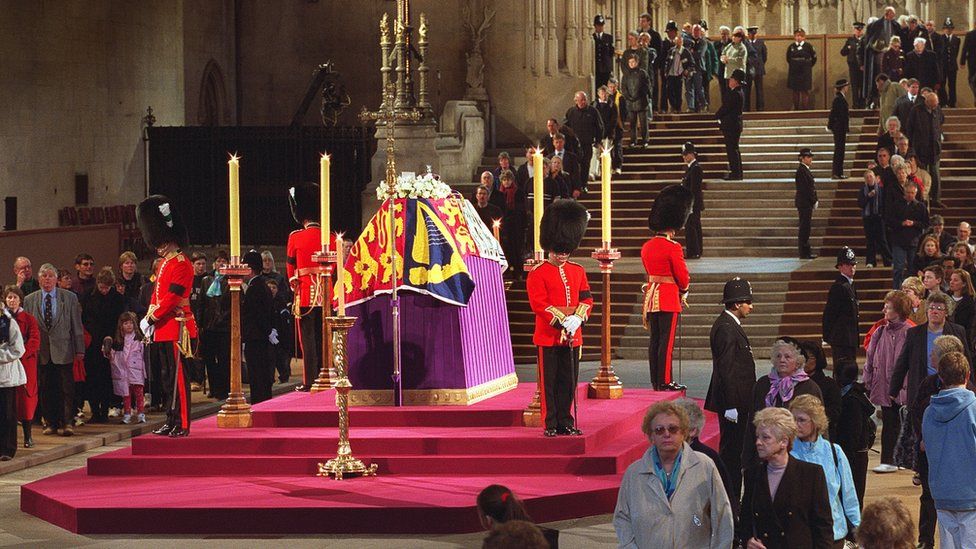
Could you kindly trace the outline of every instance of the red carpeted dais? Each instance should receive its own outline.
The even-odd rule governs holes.
[[[524,500],[531,516],[540,523],[612,512],[622,471],[648,448],[639,425],[649,404],[680,395],[628,388],[620,400],[588,400],[585,385],[579,385],[579,425],[585,436],[544,438],[540,429],[521,427],[521,412],[531,399],[536,384],[520,384],[517,389],[468,407],[353,408],[350,414],[352,448],[355,456],[378,465],[378,477],[337,481],[314,476],[317,464],[335,456],[338,433],[334,392],[288,394],[258,405],[253,409],[253,429],[217,429],[214,417],[194,423],[191,437],[178,439],[145,435],[132,439],[132,447],[90,458],[87,467],[57,475],[23,486],[21,509],[75,533],[138,534],[456,533],[480,530],[474,499],[483,487],[493,483],[506,484]],[[712,420],[703,440],[714,446],[718,436]]]

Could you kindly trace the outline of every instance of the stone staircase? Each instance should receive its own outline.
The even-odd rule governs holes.
[[[679,153],[683,141],[694,140],[705,171],[705,210],[703,216],[704,259],[689,262],[693,282],[689,308],[682,316],[681,359],[709,359],[708,333],[720,309],[721,289],[726,280],[740,273],[753,283],[757,308],[745,323],[757,360],[765,360],[766,351],[777,335],[791,335],[803,339],[820,340],[822,305],[835,274],[833,257],[842,245],[851,245],[861,256],[864,251],[863,229],[856,201],[862,173],[874,150],[878,115],[870,111],[853,111],[845,168],[851,180],[829,181],[833,142],[826,127],[826,111],[747,113],[741,144],[745,181],[723,182],[727,164],[717,123],[706,115],[662,115],[651,125],[649,148],[625,150],[623,173],[614,177],[613,216],[614,244],[623,254],[613,274],[612,349],[617,358],[646,359],[647,332],[641,326],[640,309],[643,272],[639,260],[639,249],[649,236],[645,221],[656,193],[665,186],[679,182],[684,169]],[[955,109],[947,112],[942,170],[944,210],[932,209],[946,217],[948,231],[961,220],[973,221],[976,206],[976,139],[966,130],[976,123],[976,109]],[[821,203],[813,218],[812,246],[824,257],[813,261],[796,260],[797,213],[793,205],[794,177],[800,147],[810,147],[816,155],[813,168]],[[590,210],[593,219],[576,258],[587,267],[597,306],[591,324],[583,329],[587,344],[583,351],[585,360],[599,358],[600,277],[596,262],[587,258],[600,241],[600,184],[595,181],[582,201]],[[531,344],[532,320],[523,286],[517,282],[509,292],[509,312],[517,363],[533,362],[536,351]],[[861,270],[856,278],[861,300],[862,335],[880,315],[882,297],[890,287],[890,269]],[[495,166],[498,150],[486,151],[483,169]],[[525,150],[507,149],[519,165]]]

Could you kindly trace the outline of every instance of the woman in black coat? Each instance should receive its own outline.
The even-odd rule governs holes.
[[[805,362],[802,352],[795,344],[779,339],[773,344],[771,354],[772,368],[769,374],[758,379],[753,390],[752,409],[747,420],[742,456],[742,468],[756,464],[756,454],[755,441],[756,431],[753,421],[754,414],[768,407],[786,408],[793,398],[802,394],[812,394],[823,400],[822,391],[803,369]]]
[[[825,372],[827,365],[827,361],[821,345],[811,341],[803,341],[799,346],[805,358],[804,370],[808,375],[818,386],[823,396],[822,400],[829,423],[829,433],[825,433],[832,442],[836,441],[837,429],[840,419],[842,406],[840,386],[834,378],[828,377]]]
[[[973,328],[976,317],[976,295],[970,274],[965,269],[954,269],[949,276],[949,288],[950,296],[955,304],[950,320],[966,329],[968,337],[973,338]]]
[[[524,261],[523,250],[525,238],[526,208],[526,192],[517,184],[515,176],[508,169],[500,173],[500,183],[498,188],[492,192],[489,198],[489,203],[494,205],[502,211],[500,230],[501,245],[509,266],[509,272],[513,278],[519,279],[524,278],[523,265]]]
[[[771,408],[763,410],[756,417],[758,439],[755,444],[760,462],[745,469],[744,492],[736,537],[743,547],[763,546],[767,549],[825,549],[833,546],[833,522],[823,467],[796,459],[788,454],[798,433],[795,421],[787,410]]]
[[[811,44],[805,42],[806,32],[801,28],[796,30],[794,34],[795,42],[789,46],[786,55],[788,67],[787,87],[793,91],[793,110],[805,110],[809,108],[809,92],[812,87],[812,69],[817,60],[816,54]]]
[[[126,309],[126,299],[115,289],[115,277],[110,267],[106,267],[97,274],[95,287],[84,299],[82,306],[82,322],[91,339],[85,353],[85,374],[84,397],[88,400],[92,415],[91,422],[98,423],[107,421],[109,406],[113,398],[113,388],[109,359],[104,356],[102,349],[102,343],[105,337],[115,337],[119,317]]]

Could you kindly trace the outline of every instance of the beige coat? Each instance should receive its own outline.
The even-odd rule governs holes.
[[[653,472],[651,449],[647,450],[642,458],[629,466],[622,479],[613,521],[620,548],[641,548],[668,549],[689,548],[730,549],[734,538],[733,516],[729,500],[717,468],[709,457],[693,450],[685,443],[682,451],[677,488],[669,502],[660,481]]]
[[[888,118],[894,114],[895,103],[902,96],[907,95],[907,93],[898,82],[892,81],[888,81],[879,93],[879,115],[880,119],[879,128],[879,136],[886,131],[885,122]]]

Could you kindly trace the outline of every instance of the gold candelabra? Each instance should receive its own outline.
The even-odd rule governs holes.
[[[611,354],[611,282],[610,277],[613,267],[613,262],[621,257],[620,251],[611,247],[611,242],[604,241],[602,248],[596,249],[590,256],[599,261],[603,284],[602,295],[603,306],[601,317],[601,365],[596,375],[588,385],[588,397],[596,399],[617,399],[623,397],[623,387],[619,378],[613,370]]]
[[[376,464],[366,465],[352,455],[349,436],[348,395],[352,388],[348,376],[346,343],[349,329],[355,324],[356,317],[338,316],[326,318],[332,335],[332,354],[337,376],[334,386],[336,391],[336,403],[339,410],[339,436],[337,456],[324,463],[319,463],[317,476],[329,476],[341,481],[346,476],[354,475],[375,476],[377,468]]]

